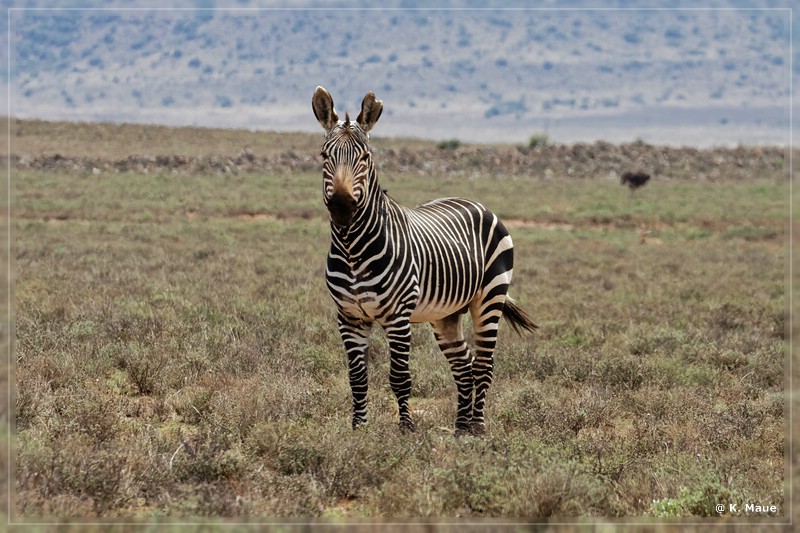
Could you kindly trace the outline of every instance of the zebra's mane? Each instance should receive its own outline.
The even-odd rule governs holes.
[[[346,120],[347,121],[341,122],[330,131],[325,143],[345,143],[349,145],[362,144],[368,147],[369,139],[368,134],[364,132],[358,124],[354,122]]]

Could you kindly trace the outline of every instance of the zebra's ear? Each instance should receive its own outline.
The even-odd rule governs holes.
[[[382,112],[382,100],[376,100],[374,93],[368,92],[365,96],[362,102],[361,112],[359,114],[356,121],[364,132],[369,132],[377,122]]]
[[[338,116],[334,108],[333,100],[330,94],[322,87],[318,86],[315,91],[312,98],[312,109],[317,119],[326,132],[330,131],[338,122]]]

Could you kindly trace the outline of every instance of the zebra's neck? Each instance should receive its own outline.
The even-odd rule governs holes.
[[[365,244],[386,233],[386,213],[388,205],[392,201],[381,188],[378,179],[374,166],[370,167],[364,201],[357,209],[350,224],[346,226],[338,226],[331,221],[332,236],[350,256],[358,255],[360,251],[364,248]]]

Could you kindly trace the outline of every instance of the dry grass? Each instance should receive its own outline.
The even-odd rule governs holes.
[[[165,126],[101,123],[78,123],[25,120],[15,122],[12,150],[17,154],[59,154],[66,156],[102,157],[115,159],[124,158],[132,154],[147,154],[158,155],[175,153],[192,156],[210,153],[233,154],[247,148],[265,153],[279,153],[290,149],[309,150],[314,143],[313,136],[306,134],[271,135],[245,130],[219,130],[191,127],[174,128]]]
[[[495,382],[488,400],[488,436],[453,438],[454,384],[426,326],[414,329],[412,408],[417,416],[418,432],[402,436],[397,429],[395,402],[388,385],[386,342],[376,330],[371,348],[370,426],[354,433],[349,426],[350,401],[343,352],[322,278],[328,236],[316,174],[63,173],[20,170],[15,174],[16,358],[17,515],[23,517],[230,517],[249,521],[267,517],[468,517],[646,517],[715,516],[714,503],[774,503],[787,513],[785,453],[787,310],[786,190],[780,176],[711,184],[685,180],[654,182],[633,196],[611,179],[564,180],[400,176],[383,177],[392,195],[408,204],[444,194],[476,197],[510,220],[518,257],[512,292],[541,326],[537,335],[521,338],[502,330]]]
[[[292,151],[317,155],[320,145],[320,135],[304,133],[280,133],[234,129],[213,129],[194,127],[174,127],[132,124],[56,122],[39,120],[13,120],[11,153],[30,156],[59,154],[66,157],[79,157],[113,159],[122,159],[132,154],[201,156],[226,154],[235,155],[246,149],[261,156],[272,156]],[[418,148],[432,143],[407,139],[391,140],[393,147]],[[0,143],[0,155],[8,155],[7,141]],[[0,125],[0,135],[6,136],[8,126],[4,120]]]

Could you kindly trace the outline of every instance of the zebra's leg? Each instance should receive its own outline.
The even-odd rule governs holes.
[[[448,361],[456,384],[457,394],[457,412],[455,426],[455,432],[457,436],[470,431],[470,422],[473,410],[473,379],[470,354],[463,333],[460,312],[438,321],[432,322],[435,338],[440,349]]]
[[[470,308],[473,320],[475,347],[471,369],[474,386],[474,399],[470,430],[474,435],[480,435],[485,433],[484,409],[487,392],[493,380],[493,369],[494,363],[493,356],[497,340],[498,327],[505,301],[508,284],[505,283],[495,287],[479,300],[479,305],[475,305]]]
[[[409,359],[411,340],[411,328],[408,316],[403,315],[394,318],[383,326],[388,339],[390,354],[390,368],[389,379],[391,387],[397,399],[399,411],[399,424],[402,431],[414,431],[414,425],[408,405],[412,382],[409,366]]]
[[[338,317],[338,326],[343,341],[347,356],[349,371],[349,380],[352,394],[353,404],[352,425],[353,429],[367,422],[367,414],[366,410],[367,404],[368,378],[366,351],[368,343],[367,339],[371,328],[371,323],[366,322],[348,317],[340,313]]]

